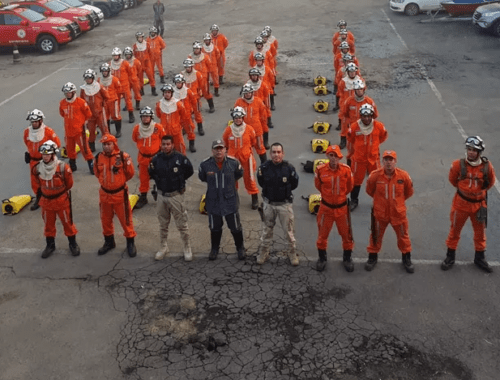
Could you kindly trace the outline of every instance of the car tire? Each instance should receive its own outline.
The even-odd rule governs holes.
[[[110,8],[106,5],[102,5],[98,8],[100,8],[104,15],[104,18],[107,19],[111,17],[111,12]]]
[[[496,37],[500,37],[500,21],[499,19],[492,27],[492,32]]]
[[[43,54],[51,54],[57,51],[59,46],[58,43],[54,37],[50,35],[43,35],[38,38],[37,43],[36,45],[39,51]]]
[[[420,12],[419,6],[418,5],[414,3],[409,3],[405,8],[405,14],[409,16],[415,16],[419,14]]]

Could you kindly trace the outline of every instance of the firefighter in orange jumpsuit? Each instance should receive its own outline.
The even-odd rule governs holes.
[[[155,67],[157,67],[159,72],[160,77],[160,81],[162,84],[166,83],[164,73],[162,62],[162,56],[163,50],[167,47],[162,37],[158,35],[158,31],[156,27],[150,27],[149,32],[149,36],[147,40],[150,50],[151,67],[153,75],[155,74]]]
[[[141,110],[140,102],[142,99],[142,94],[144,94],[143,87],[144,83],[142,78],[139,78],[139,73],[143,73],[142,65],[140,61],[134,57],[132,47],[126,47],[123,52],[126,61],[129,65],[131,69],[132,74],[129,80],[131,92],[133,90],[135,102],[135,110]]]
[[[38,191],[41,197],[40,204],[42,211],[42,218],[45,224],[44,231],[44,235],[46,238],[46,247],[42,253],[41,258],[47,258],[55,251],[56,221],[56,217],[59,217],[64,229],[64,234],[68,237],[70,253],[74,256],[80,255],[80,249],[76,241],[77,230],[73,222],[71,202],[71,194],[70,190],[73,185],[73,179],[72,172],[69,165],[57,159],[58,146],[52,140],[48,140],[41,145],[39,151],[43,158],[33,167],[32,171],[39,189]]]
[[[481,157],[486,145],[479,136],[471,136],[466,139],[466,157],[453,161],[449,174],[449,181],[457,190],[452,202],[450,217],[451,223],[450,231],[446,241],[447,249],[446,257],[441,266],[444,271],[449,269],[455,264],[455,253],[459,242],[461,231],[466,222],[470,218],[474,234],[474,243],[475,253],[474,264],[490,274],[493,270],[485,259],[486,239],[485,229],[487,224],[487,191],[494,186],[496,179],[495,173],[492,163],[485,157]]]
[[[274,84],[278,84],[277,75],[277,65],[276,58],[279,46],[279,45],[278,41],[274,35],[272,35],[272,30],[270,26],[266,26],[265,25],[264,30],[268,32],[268,37],[267,42],[272,45],[273,45],[276,52],[275,61],[274,72],[275,80]],[[274,108],[271,109],[274,110]]]
[[[174,146],[177,151],[185,155],[186,149],[182,132],[182,121],[187,119],[185,108],[179,100],[174,97],[174,85],[166,84],[162,86],[161,90],[163,94],[163,98],[156,103],[156,115],[159,119],[164,129],[166,135],[171,135],[173,138]]]
[[[199,87],[202,93],[202,96],[206,99],[209,106],[209,113],[213,113],[215,110],[213,100],[213,96],[210,92],[209,80],[209,76],[211,69],[212,65],[210,57],[202,52],[202,44],[196,40],[193,44],[193,54],[188,55],[188,59],[192,59],[194,63],[194,67],[197,71],[201,73],[203,78],[201,83],[199,83]]]
[[[267,111],[262,99],[254,96],[254,89],[250,84],[246,84],[242,87],[241,94],[242,96],[236,100],[234,107],[240,107],[244,109],[245,115],[243,119],[246,124],[252,126],[256,137],[256,142],[255,149],[259,157],[262,165],[267,159],[266,149],[264,143],[263,134],[268,133],[269,129],[267,127]]]
[[[249,69],[249,78],[250,78],[247,82],[248,85],[251,85],[254,90],[254,96],[260,98],[263,102],[266,108],[267,126],[267,130],[264,130],[263,137],[264,135],[264,147],[269,150],[268,139],[269,128],[273,128],[272,120],[271,118],[272,116],[270,100],[272,95],[272,91],[268,83],[261,74],[260,70],[256,68]]]
[[[115,137],[108,133],[103,135],[100,141],[103,146],[103,151],[95,156],[94,163],[95,175],[98,179],[101,186],[99,190],[99,204],[102,228],[105,241],[103,246],[98,251],[98,255],[103,255],[115,247],[113,216],[116,215],[122,227],[127,243],[127,252],[130,257],[135,257],[137,253],[134,239],[136,235],[133,224],[132,215],[128,194],[128,188],[127,183],[134,175],[134,166],[131,158],[127,153],[120,151]]]
[[[207,32],[204,36],[204,43],[202,48],[202,52],[206,55],[208,55],[210,59],[210,69],[209,76],[210,74],[210,79],[214,87],[214,96],[219,97],[219,82],[218,63],[220,59],[221,54],[218,48],[212,41],[211,34]]]
[[[136,32],[136,38],[137,42],[133,44],[133,49],[134,55],[141,63],[141,70],[138,74],[139,80],[144,84],[144,74],[145,72],[151,87],[151,94],[154,96],[158,96],[156,89],[156,85],[154,72],[152,66],[150,55],[150,47],[148,42],[144,38],[144,33],[140,32]]]
[[[334,72],[337,73],[342,64],[344,54],[349,54],[354,57],[354,52],[352,52],[349,43],[348,43],[344,41],[339,46],[339,50],[340,50],[334,57],[334,62],[333,60],[334,68]]]
[[[370,271],[374,268],[377,263],[378,254],[382,246],[382,242],[386,227],[390,224],[393,228],[396,234],[398,247],[402,254],[402,262],[405,269],[408,273],[414,273],[414,268],[411,261],[411,244],[408,229],[408,220],[406,214],[406,200],[412,196],[414,192],[411,178],[407,172],[396,167],[397,161],[397,155],[395,151],[387,150],[383,154],[383,167],[379,169],[372,171],[367,181],[366,190],[367,194],[373,198],[373,202],[370,241],[367,248],[368,254],[368,259],[365,265],[365,270]]]
[[[349,44],[351,53],[355,55],[355,47],[354,40],[349,38],[349,34],[347,30],[346,29],[342,29],[337,33],[339,33],[339,37],[337,39],[333,40],[333,55],[335,56],[339,51],[339,47],[341,43],[345,41]]]
[[[270,51],[264,49],[264,41],[262,37],[258,36],[254,41],[255,45],[255,49],[252,50],[249,54],[249,66],[253,68],[256,64],[255,57],[255,53],[260,53],[264,55],[264,64],[270,69],[274,72],[275,70],[274,61],[272,55]]]
[[[83,156],[87,162],[91,174],[94,174],[93,169],[93,156],[88,143],[85,128],[85,123],[93,116],[91,110],[85,100],[76,96],[76,87],[73,83],[69,82],[63,86],[62,90],[66,97],[60,101],[59,114],[64,118],[65,138],[66,149],[70,167],[73,172],[77,170],[76,161],[77,154],[76,149],[77,144],[80,148]]]
[[[268,30],[264,29],[260,34],[260,36],[263,40],[264,44],[264,48],[263,50],[271,52],[273,68],[276,74],[277,60],[277,50],[274,44],[270,43],[268,40],[270,33]]]
[[[165,131],[161,124],[153,122],[154,111],[149,107],[147,106],[140,110],[140,116],[141,122],[134,127],[132,134],[132,140],[136,143],[138,150],[138,163],[140,184],[139,188],[140,196],[135,207],[138,210],[148,203],[147,196],[150,186],[150,178],[148,170],[149,165],[152,159],[160,150],[162,137],[165,135]]]
[[[33,167],[41,161],[42,155],[39,151],[42,144],[49,140],[53,141],[57,146],[61,145],[59,137],[56,134],[51,128],[45,125],[43,121],[44,117],[43,112],[37,109],[35,109],[28,113],[27,121],[28,119],[31,125],[24,130],[24,142],[27,148],[27,152],[25,152],[25,162],[30,165],[30,175],[31,185],[33,192],[36,196],[35,202],[29,209],[33,211],[40,208],[39,203],[40,199],[39,186],[33,173]]]
[[[315,173],[315,186],[321,194],[321,204],[317,215],[318,237],[316,244],[318,250],[319,258],[316,264],[317,271],[323,271],[326,265],[328,238],[334,223],[336,223],[338,232],[342,239],[343,257],[343,265],[348,272],[352,272],[355,268],[351,257],[354,244],[352,233],[350,215],[347,196],[351,191],[353,187],[353,180],[350,167],[340,162],[343,156],[338,145],[329,146],[325,153],[330,162],[317,166]]]
[[[333,91],[335,95],[337,94],[338,86],[339,82],[347,75],[346,70],[346,68],[347,64],[352,63],[359,67],[359,64],[358,59],[349,53],[342,55],[342,59],[339,63],[338,66],[338,70],[335,75],[334,84],[334,91]],[[341,128],[337,128],[338,131]],[[359,74],[359,70],[358,68],[358,72]]]
[[[83,76],[86,83],[80,87],[81,89],[80,94],[80,98],[84,99],[92,111],[92,117],[87,122],[87,128],[89,131],[89,146],[91,151],[95,153],[96,126],[98,126],[102,134],[109,133],[105,111],[105,105],[109,98],[107,91],[104,88],[96,79],[97,75],[91,68],[85,71]]]
[[[203,82],[203,76],[201,73],[194,69],[194,60],[188,58],[183,61],[183,65],[185,69],[181,73],[185,80],[185,86],[192,91],[195,96],[197,100],[197,105],[196,110],[192,110],[195,112],[195,119],[197,123],[198,131],[199,135],[202,136],[205,134],[204,131],[202,122],[203,122],[200,110],[200,99],[202,95],[202,92],[200,87]]]
[[[256,63],[254,67],[259,70],[263,81],[267,83],[270,89],[270,102],[269,107],[271,111],[275,111],[275,92],[276,76],[274,71],[270,68],[266,68],[265,63],[265,56],[261,53],[255,53],[254,58]],[[269,127],[273,129],[272,122],[270,125],[268,122]]]
[[[245,110],[241,107],[235,107],[231,112],[233,121],[229,123],[224,132],[222,138],[227,148],[227,155],[237,159],[240,163],[244,171],[243,175],[245,188],[252,198],[252,209],[256,210],[258,207],[258,195],[259,191],[255,180],[256,163],[253,155],[252,148],[256,148],[257,143],[254,129],[243,120],[246,115]]]
[[[332,39],[332,45],[340,36],[340,32],[343,30],[347,31],[347,33],[348,37],[347,36],[348,41],[353,41],[351,42],[355,43],[355,38],[352,32],[348,31],[347,30],[347,22],[344,20],[340,20],[337,25],[337,26],[339,29],[339,31],[335,33]]]
[[[348,147],[348,156],[347,154],[348,163],[352,170],[354,179],[354,187],[351,193],[350,200],[350,210],[352,211],[358,206],[359,200],[358,200],[360,189],[366,175],[380,168],[380,153],[379,148],[382,143],[387,140],[388,134],[383,123],[374,120],[376,110],[372,105],[365,103],[360,108],[359,113],[360,119],[350,124],[347,135]]]
[[[181,121],[185,132],[187,134],[189,143],[189,149],[192,153],[196,152],[195,143],[196,136],[195,135],[195,129],[191,114],[194,114],[197,123],[202,123],[201,113],[198,109],[198,103],[195,93],[185,86],[185,80],[183,74],[176,74],[173,80],[175,85],[174,92],[174,98],[178,99],[181,102],[185,109],[185,115],[186,119]]]
[[[121,88],[121,84],[118,78],[111,75],[111,66],[107,63],[101,64],[100,71],[103,78],[98,78],[98,81],[106,91],[108,95],[108,98],[105,104],[105,114],[108,119],[107,120],[108,130],[110,125],[110,120],[113,120],[116,130],[116,136],[117,138],[121,137],[122,120],[120,112],[120,99],[118,98],[118,94]]]
[[[218,25],[213,24],[210,28],[213,43],[216,45],[220,52],[220,57],[217,63],[218,70],[219,76],[219,84],[223,84],[223,78],[225,74],[225,70],[226,58],[225,51],[228,46],[228,41],[224,34],[220,33],[220,29]]]
[[[123,97],[124,99],[126,108],[129,114],[129,123],[135,122],[135,118],[133,112],[132,97],[130,87],[130,82],[134,74],[128,62],[121,58],[122,50],[116,47],[112,51],[112,55],[113,59],[109,63],[111,70],[111,74],[119,79],[121,85],[120,90],[117,94],[119,103]]]

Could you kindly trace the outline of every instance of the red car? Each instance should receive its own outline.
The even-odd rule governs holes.
[[[32,46],[36,45],[41,52],[47,54],[55,52],[59,45],[65,44],[71,41],[81,34],[80,28],[76,22],[57,17],[46,17],[34,11],[14,5],[0,6],[0,46]]]
[[[91,29],[93,25],[91,19],[91,12],[84,9],[71,7],[56,0],[38,0],[36,1],[15,1],[10,4],[16,4],[21,7],[28,8],[42,14],[47,17],[61,17],[71,21],[76,21],[80,27],[81,31],[85,32]]]

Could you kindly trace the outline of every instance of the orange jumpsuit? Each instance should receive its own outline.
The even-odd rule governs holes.
[[[334,72],[337,73],[341,66],[342,67],[344,65],[343,58],[344,54],[340,51],[334,57]],[[357,58],[354,58],[354,63],[359,67],[358,61]],[[348,54],[353,55],[355,55],[350,51],[349,50]]]
[[[219,76],[224,76],[225,72],[226,57],[225,52],[228,46],[228,41],[226,37],[222,34],[220,32],[215,36],[212,35],[212,42],[216,45],[220,52],[220,56],[217,62],[217,64]]]
[[[353,187],[353,180],[350,167],[339,162],[337,169],[332,169],[328,163],[320,165],[316,169],[314,182],[316,187],[321,194],[322,200],[317,216],[318,234],[318,238],[316,244],[318,250],[326,250],[328,243],[328,236],[335,222],[337,225],[337,230],[342,239],[342,244],[343,250],[351,250],[355,247],[349,218],[349,213],[347,201],[347,196],[351,191]]]
[[[184,130],[188,137],[188,141],[194,141],[196,138],[195,131],[195,127],[193,122],[191,116],[194,112],[196,122],[198,123],[202,122],[201,113],[198,108],[198,101],[196,96],[185,84],[180,90],[174,87],[174,97],[179,100],[185,109],[185,119],[181,121]]]
[[[449,174],[449,180],[452,185],[458,189],[453,199],[450,215],[451,225],[450,231],[446,242],[447,247],[456,251],[459,242],[461,231],[468,218],[470,218],[474,233],[474,243],[475,251],[486,251],[486,245],[485,224],[477,220],[476,215],[481,206],[487,208],[486,199],[487,191],[494,185],[496,178],[493,166],[491,162],[487,165],[489,166],[487,176],[488,183],[485,184],[484,171],[484,162],[477,166],[472,166],[466,162],[466,176],[462,179],[460,160],[455,160],[452,164]]]
[[[352,42],[355,43],[355,38],[352,32],[348,31],[347,32],[347,40]],[[340,31],[337,31],[334,35],[332,39],[332,44],[333,46],[334,42],[340,38]]]
[[[151,62],[150,53],[150,47],[147,41],[145,39],[142,43],[136,42],[133,46],[133,50],[135,58],[141,62],[141,66],[138,75],[139,79],[143,84],[144,72],[149,80],[150,87],[155,87],[156,85],[154,73]]]
[[[344,101],[348,98],[348,97],[356,95],[354,93],[354,81],[358,80],[362,80],[364,83],[364,80],[361,76],[357,75],[352,79],[348,76],[346,76],[339,81],[338,87],[337,91],[336,96],[339,97],[339,105],[342,109]]]
[[[262,76],[261,79],[255,83],[250,80],[246,82],[254,88],[254,97],[260,98],[263,102],[266,108],[267,119],[272,116],[270,100],[270,96],[273,92],[267,82],[262,79]],[[263,130],[263,132],[268,132],[269,129],[267,128],[267,130]],[[266,121],[266,127],[268,126]]]
[[[339,115],[339,119],[341,119],[341,136],[347,136],[347,132],[351,124],[358,120],[360,118],[359,111],[360,107],[364,104],[368,104],[372,105],[374,109],[374,113],[373,117],[375,120],[378,116],[378,111],[374,101],[370,97],[364,96],[360,101],[355,94],[345,99],[345,100],[340,108]]]
[[[109,95],[105,89],[98,81],[94,81],[91,85],[84,84],[81,87],[80,97],[86,101],[92,112],[92,117],[87,122],[87,128],[89,131],[89,142],[95,142],[96,136],[96,126],[99,126],[102,135],[109,132],[105,110],[105,104],[109,99]]]
[[[139,77],[140,73],[142,74],[143,71],[141,62],[133,56],[130,60],[125,60],[129,63],[132,73],[131,77],[129,78],[130,86],[130,90],[133,90],[134,96],[134,100],[139,101],[143,99],[140,93],[142,87],[144,83],[142,77]]]
[[[219,80],[218,63],[220,59],[221,54],[217,46],[212,43],[208,46],[204,43],[201,51],[210,58],[210,70],[209,72],[211,80],[213,84],[214,88],[219,88]]]
[[[274,94],[275,83],[276,79],[275,73],[271,70],[266,70],[266,66],[264,64],[261,66],[256,65],[252,68],[254,68],[258,69],[261,73],[261,80],[265,83],[266,83],[270,90],[270,94]]]
[[[227,155],[237,159],[243,168],[244,172],[243,174],[244,184],[247,191],[251,195],[259,193],[255,178],[256,163],[251,149],[256,147],[256,137],[254,129],[249,125],[244,122],[240,128],[244,126],[245,130],[241,137],[236,137],[232,129],[233,122],[231,121],[224,131],[222,138],[227,148]]]
[[[39,203],[42,209],[42,217],[45,223],[44,232],[44,237],[51,237],[55,238],[56,234],[56,217],[59,217],[64,229],[65,236],[75,236],[78,232],[73,222],[71,205],[70,190],[73,185],[73,181],[72,172],[69,165],[61,161],[57,160],[57,164],[55,172],[50,179],[41,179],[38,165],[43,165],[42,161],[33,167],[32,171],[42,196]]]
[[[354,180],[354,186],[359,186],[363,183],[365,176],[375,170],[380,168],[380,156],[379,147],[387,139],[388,135],[383,123],[373,120],[371,126],[365,127],[361,120],[351,124],[347,134],[348,153],[347,158],[351,160],[351,168],[353,172]],[[372,131],[367,134],[363,133],[362,126],[364,129],[373,127]]]
[[[132,212],[128,196],[128,189],[127,182],[134,176],[134,165],[129,155],[125,152],[121,152],[115,142],[114,151],[109,155],[103,152],[97,154],[94,160],[94,172],[101,186],[99,190],[99,204],[102,228],[104,236],[110,236],[114,235],[114,230],[113,217],[116,215],[123,229],[125,238],[132,238],[136,236],[132,219]]]
[[[345,73],[345,63],[343,57],[338,63],[338,70],[336,73],[334,83],[337,87],[342,78],[344,78],[344,76],[348,74]],[[352,62],[357,66],[359,67],[359,63],[357,58],[354,58]],[[359,69],[358,72],[359,74]]]
[[[31,186],[35,196],[38,192],[39,186],[33,173],[33,167],[37,165],[40,160],[42,159],[42,155],[39,151],[40,146],[46,141],[51,140],[56,143],[57,146],[60,147],[61,143],[59,138],[52,129],[42,124],[38,130],[41,128],[43,132],[43,135],[41,132],[37,133],[29,133],[33,129],[29,127],[24,130],[24,142],[27,148],[27,150],[30,156],[30,172]]]
[[[213,95],[210,93],[209,80],[209,74],[211,70],[212,64],[209,56],[202,52],[197,56],[193,54],[188,55],[188,58],[190,58],[194,61],[195,65],[194,66],[194,70],[200,72],[202,76],[202,81],[198,83],[203,97],[207,100],[212,99]]]
[[[120,89],[118,93],[117,92],[119,103],[122,97],[125,99],[127,110],[132,113],[133,107],[131,98],[130,83],[134,74],[129,64],[126,60],[120,59],[118,63],[113,60],[109,62],[111,69],[111,74],[119,79],[120,83]]]
[[[202,96],[202,92],[201,88],[203,84],[203,76],[200,72],[193,68],[193,69],[190,74],[185,70],[181,72],[185,79],[186,80],[185,85],[188,88],[194,93],[198,101]]]
[[[82,152],[82,154],[86,161],[93,159],[93,156],[90,150],[84,126],[85,122],[93,116],[91,110],[85,100],[76,96],[76,93],[72,102],[68,102],[65,98],[61,100],[59,109],[60,115],[64,118],[65,138],[65,143],[68,157],[73,160],[77,158],[76,145],[79,145]]]
[[[108,94],[108,98],[105,104],[105,113],[107,117],[113,120],[121,120],[120,107],[118,93],[120,91],[121,85],[119,79],[111,75],[110,74],[108,81],[107,78],[98,78],[98,82],[101,84]]]
[[[170,101],[162,99],[156,103],[156,114],[160,121],[166,135],[171,135],[174,140],[174,146],[177,151],[185,155],[186,149],[182,132],[182,120],[186,120],[186,111],[182,103],[173,97]]]
[[[254,57],[255,53],[259,52],[263,54],[264,56],[264,63],[266,67],[270,68],[273,72],[274,74],[275,70],[275,66],[273,57],[270,51],[269,50],[265,51],[264,49],[260,50],[255,49],[250,52],[249,57],[249,66],[252,67],[256,66],[256,61]]]
[[[151,68],[154,76],[155,71],[155,67],[158,67],[159,74],[162,78],[164,76],[164,72],[162,62],[162,51],[167,47],[162,37],[157,35],[155,38],[148,37],[147,42],[150,48],[150,52]]]
[[[411,244],[408,229],[408,220],[406,214],[406,206],[405,201],[412,196],[414,191],[412,181],[408,173],[402,169],[396,168],[394,174],[389,178],[384,172],[384,168],[380,168],[372,172],[367,181],[366,190],[367,194],[373,198],[373,221],[372,230],[370,236],[370,242],[367,248],[368,254],[378,254],[381,248],[383,238],[387,225],[391,224],[397,236],[397,244],[400,251],[404,254],[411,252]]]
[[[339,49],[339,45],[344,41],[348,43],[352,54],[355,54],[355,47],[354,42],[355,44],[353,37],[351,40],[349,37],[349,33],[347,37],[345,40],[343,40],[339,37],[336,39],[332,39],[333,49],[333,53],[334,57],[340,50]]]
[[[150,186],[150,178],[148,170],[149,165],[153,157],[160,151],[162,138],[165,134],[164,128],[160,124],[151,122],[149,131],[141,133],[140,129],[142,124],[139,124],[134,127],[132,134],[132,140],[137,144],[138,152],[138,161],[140,185],[139,189],[140,193],[148,193]]]
[[[250,101],[241,97],[236,100],[234,107],[238,106],[245,109],[246,115],[243,120],[247,125],[251,125],[255,133],[256,140],[255,149],[257,154],[261,155],[266,153],[263,141],[263,133],[269,131],[267,123],[267,111],[266,107],[261,99],[255,96],[254,95]]]

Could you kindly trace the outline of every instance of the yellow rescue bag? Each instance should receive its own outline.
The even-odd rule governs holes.
[[[313,170],[315,173],[317,166],[318,166],[322,164],[329,163],[329,159],[316,159],[317,160],[314,160]]]
[[[322,139],[315,139],[311,140],[312,151],[315,153],[324,153],[327,151],[326,150],[330,144],[328,140]]]
[[[14,215],[20,212],[26,205],[30,203],[33,197],[29,195],[18,195],[12,197],[8,199],[4,199],[2,202],[2,211],[4,215]]]
[[[317,76],[314,80],[315,87],[316,86],[325,86],[327,82],[327,81],[326,77],[321,76]]]
[[[326,86],[318,86],[314,87],[314,93],[317,95],[326,95],[328,94],[328,90]]]
[[[319,112],[325,112],[328,110],[329,104],[328,102],[322,100],[318,100],[313,106],[316,111]]]
[[[313,131],[318,134],[324,134],[328,133],[330,128],[330,124],[326,122],[315,122],[312,127]]]

